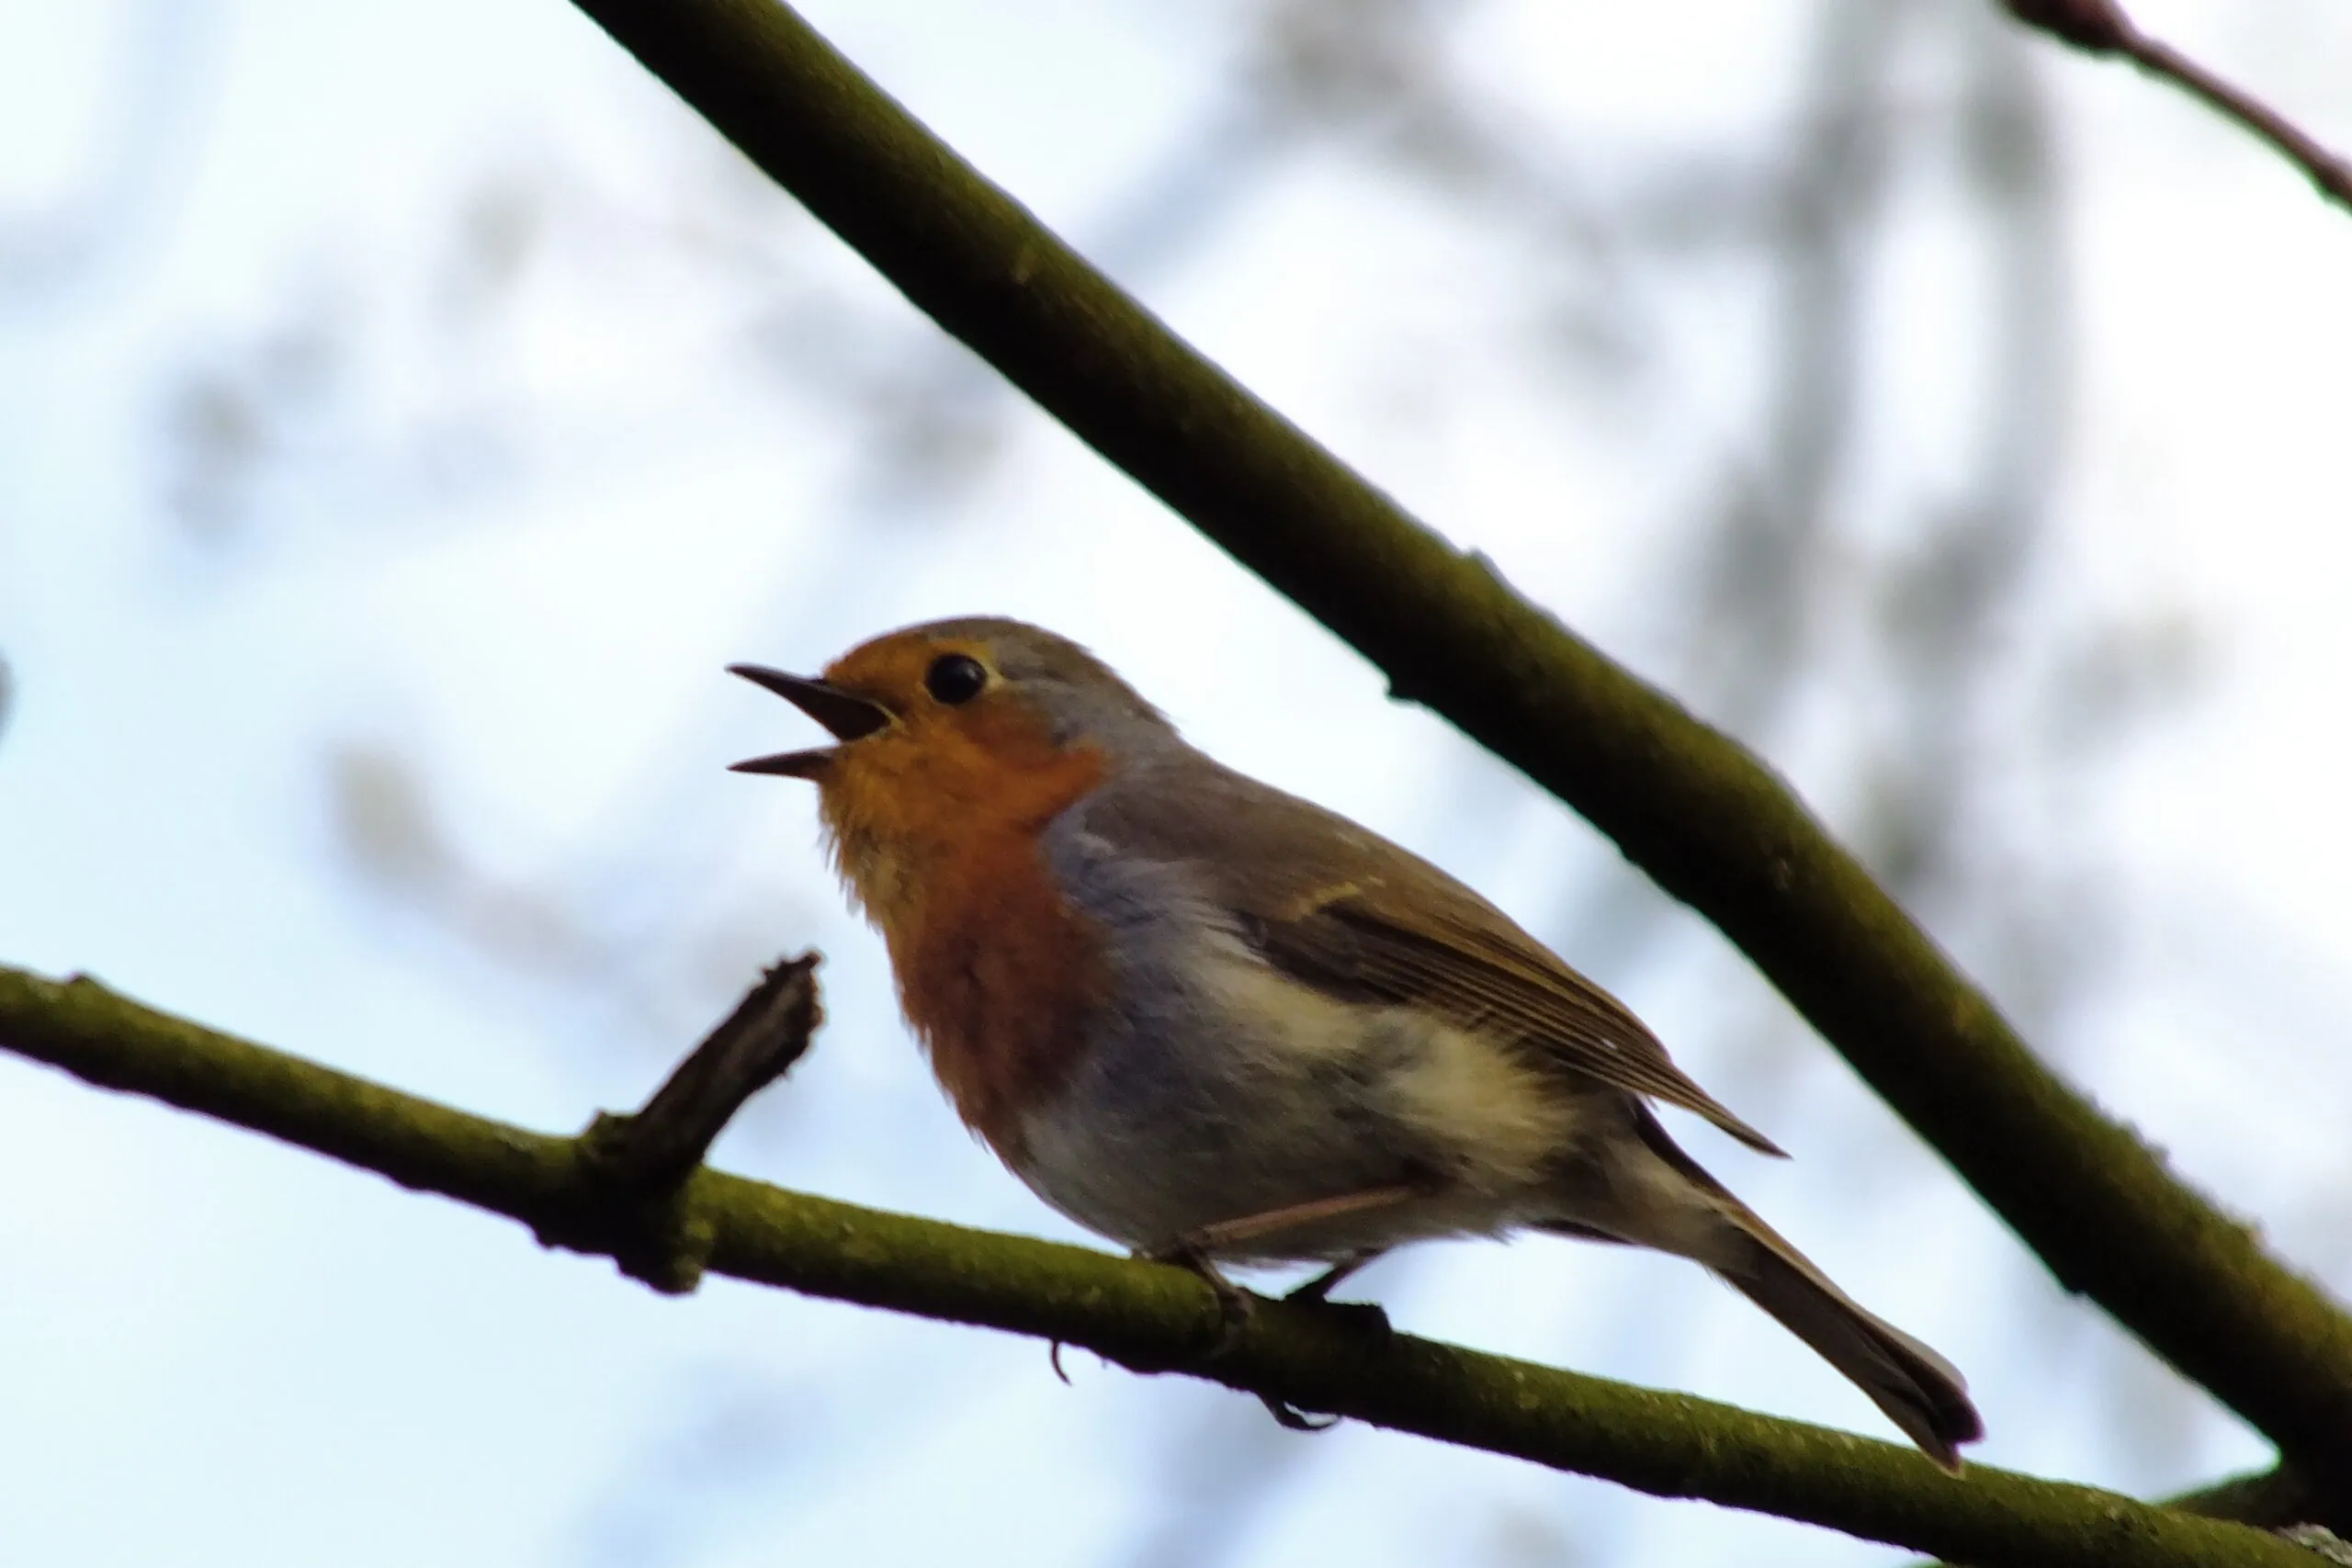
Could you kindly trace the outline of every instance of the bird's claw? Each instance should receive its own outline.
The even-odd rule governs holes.
[[[1329,1299],[1329,1291],[1353,1269],[1353,1264],[1329,1270],[1291,1290],[1282,1298],[1285,1303],[1311,1307],[1338,1320],[1349,1330],[1383,1339],[1394,1331],[1383,1306],[1374,1302],[1334,1303]],[[1277,1424],[1288,1431],[1320,1432],[1339,1424],[1340,1417],[1333,1415],[1313,1416],[1286,1401],[1261,1393],[1259,1397]]]
[[[1340,1417],[1334,1415],[1314,1416],[1283,1400],[1262,1393],[1257,1396],[1278,1425],[1286,1430],[1309,1433],[1325,1431],[1339,1424]]]

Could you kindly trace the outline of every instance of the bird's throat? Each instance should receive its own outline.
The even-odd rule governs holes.
[[[962,1118],[1010,1163],[1020,1162],[1023,1113],[1060,1089],[1085,1047],[1090,1024],[1109,987],[1102,935],[1064,894],[1046,861],[1040,838],[1047,825],[1101,780],[1102,758],[1086,750],[1069,754],[956,810],[897,813],[884,821],[858,809],[855,795],[826,788],[823,814],[835,864],[854,898],[885,938],[907,1020],[928,1050],[934,1071]]]

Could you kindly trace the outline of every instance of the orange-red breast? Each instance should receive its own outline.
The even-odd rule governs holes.
[[[1649,1102],[1690,1111],[1764,1153],[1781,1151],[1685,1076],[1634,1015],[1453,877],[1351,821],[1230,771],[1187,744],[1152,705],[1080,647],[1010,619],[969,618],[917,626],[867,641],[814,679],[734,666],[824,726],[837,744],[736,764],[740,770],[814,780],[836,868],[886,941],[906,1014],[959,1113],[1035,1193],[1080,1224],[1148,1255],[1215,1262],[1329,1261],[1312,1294],[1385,1249],[1417,1239],[1532,1229],[1654,1247],[1707,1266],[1820,1352],[1942,1466],[1982,1432],[1961,1376],[1934,1351],[1860,1307],[1668,1138]]]

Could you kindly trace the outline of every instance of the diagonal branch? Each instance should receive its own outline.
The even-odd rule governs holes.
[[[1286,1403],[1607,1479],[1653,1494],[1765,1511],[1994,1568],[2003,1564],[2092,1568],[2300,1568],[2309,1558],[2258,1529],[2186,1516],[2102,1492],[1981,1468],[1956,1481],[1908,1449],[1361,1326],[1352,1316],[1270,1301],[1229,1331],[1208,1285],[1182,1269],[856,1208],[702,1168],[686,1178],[663,1232],[682,1254],[657,1276],[691,1280],[705,1269],[812,1294],[1082,1346],[1138,1372],[1180,1372]],[[97,1086],[150,1096],[525,1223],[548,1246],[627,1259],[646,1243],[638,1204],[616,1199],[585,1139],[548,1136],[483,1119],[160,1014],[81,977],[62,984],[0,966],[0,1047],[62,1068]]]
[[[2284,1467],[2234,1476],[2165,1500],[2166,1507],[2208,1517],[2229,1519],[2269,1529],[2315,1522],[2344,1535],[2352,1536],[2352,1477],[2337,1476],[2325,1484]]]
[[[764,0],[575,0],[578,5],[929,314],[1062,423],[1386,671],[1397,695],[1428,705],[1584,814],[1665,888],[1711,919],[1886,1100],[2004,1216],[2068,1288],[2091,1296],[2163,1357],[2320,1473],[2352,1470],[2352,1322],[2321,1290],[2272,1258],[2254,1234],[2172,1177],[2159,1155],[2075,1094],[2038,1061],[2000,1014],[1762,762],[1518,596],[1481,557],[1461,554],[1179,339],[905,112],[786,7]]]
[[[2115,0],[2003,0],[2007,10],[2016,19],[2093,55],[2126,57],[2151,74],[2172,83],[2263,141],[2303,171],[2324,197],[2352,210],[2352,161],[2333,152],[2267,103],[2225,79],[2168,44],[2142,31]]]

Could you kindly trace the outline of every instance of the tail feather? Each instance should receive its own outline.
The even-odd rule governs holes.
[[[1705,1265],[1786,1327],[1861,1390],[1937,1464],[1956,1474],[1962,1468],[1958,1448],[1983,1437],[1983,1424],[1959,1371],[1931,1348],[1863,1309],[1670,1140],[1645,1108],[1639,1108],[1633,1127],[1640,1142],[1672,1172],[1651,1195],[1666,1201],[1623,1209],[1600,1224],[1572,1223],[1554,1228],[1616,1233],[1630,1241],[1678,1252]]]
[[[1933,1349],[1858,1306],[1770,1230],[1748,1233],[1745,1258],[1724,1258],[1713,1263],[1718,1274],[1823,1357],[1866,1394],[1932,1460],[1955,1474],[1962,1469],[1958,1448],[1983,1437],[1982,1420],[1970,1400],[1962,1375]]]

